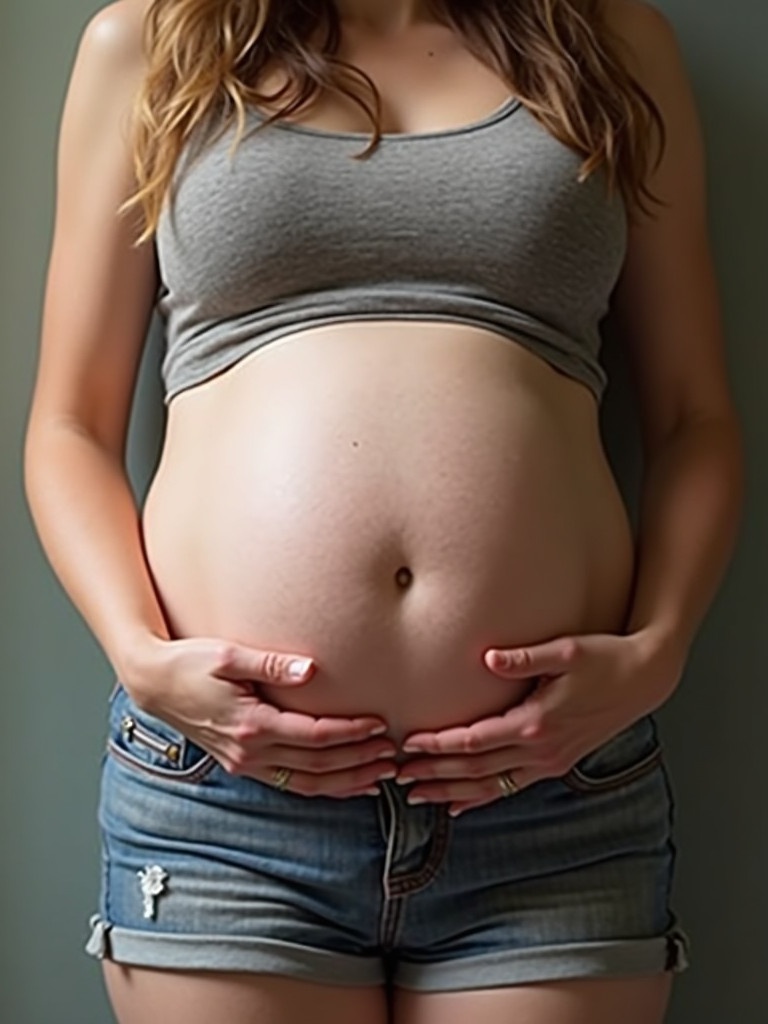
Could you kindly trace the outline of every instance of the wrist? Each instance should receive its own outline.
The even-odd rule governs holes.
[[[133,701],[141,708],[145,708],[152,695],[157,666],[167,647],[168,639],[147,630],[141,630],[127,636],[123,639],[117,652],[110,660],[117,677]]]
[[[659,705],[667,699],[676,688],[682,677],[689,652],[689,644],[681,634],[673,629],[658,623],[647,625],[626,634],[627,639],[632,643],[641,662],[647,670],[648,678],[653,681],[655,693]]]

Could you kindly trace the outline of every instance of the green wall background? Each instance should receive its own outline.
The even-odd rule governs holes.
[[[0,336],[0,649],[3,667],[0,708],[0,1019],[6,1024],[104,1024],[112,1020],[96,963],[83,953],[88,917],[95,907],[99,865],[95,814],[106,696],[111,682],[109,665],[47,566],[31,527],[21,488],[21,447],[36,359],[45,269],[52,227],[55,141],[64,93],[82,26],[100,5],[89,0],[3,0],[0,9]],[[660,715],[678,800],[678,858],[677,905],[693,939],[693,967],[676,985],[670,1024],[763,1024],[768,1018],[764,985],[768,907],[768,809],[761,799],[768,786],[766,674],[759,641],[768,624],[766,533],[768,517],[768,417],[768,349],[764,340],[768,257],[768,74],[765,69],[768,10],[763,0],[727,4],[713,0],[659,0],[677,28],[697,94],[708,145],[712,228],[726,317],[731,375],[747,436],[750,473],[747,513],[735,562],[692,653],[684,684]],[[156,377],[160,338],[154,324],[144,364],[132,430],[131,473],[141,494],[156,455],[162,412]],[[610,453],[631,501],[636,481],[636,442],[620,351],[610,340],[605,354],[615,377],[604,408]]]

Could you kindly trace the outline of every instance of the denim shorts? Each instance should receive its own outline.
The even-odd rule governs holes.
[[[507,798],[451,818],[444,803],[406,804],[407,789],[386,779],[377,795],[340,799],[301,796],[225,770],[212,756],[162,721],[139,709],[118,681],[109,699],[107,747],[103,757],[98,817],[101,836],[101,880],[98,912],[91,916],[87,953],[127,964],[186,969],[266,972],[334,985],[367,986],[387,983],[421,991],[467,990],[565,978],[627,976],[685,969],[690,944],[669,904],[674,862],[672,794],[653,717],[643,718],[579,762],[567,775],[540,781]]]

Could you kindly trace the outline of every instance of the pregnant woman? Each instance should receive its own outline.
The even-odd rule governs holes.
[[[26,441],[26,493],[49,560],[114,667],[101,786],[102,890],[86,950],[103,961],[105,984],[120,1024],[460,1024],[659,1024],[674,975],[687,965],[688,937],[668,901],[674,861],[671,795],[653,714],[671,695],[730,556],[741,505],[741,446],[727,381],[706,222],[702,147],[694,105],[671,26],[654,8],[634,0],[434,0],[118,0],[94,15],[81,38],[61,123],[55,228],[46,289],[39,370]],[[633,532],[602,447],[598,414],[607,379],[598,357],[600,321],[613,307],[636,381],[646,458],[641,516]],[[124,448],[139,358],[153,309],[164,319],[166,424],[161,460],[139,511],[124,466]]]

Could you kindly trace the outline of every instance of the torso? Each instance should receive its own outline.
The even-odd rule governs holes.
[[[622,629],[633,576],[633,543],[627,515],[602,450],[595,399],[585,387],[491,330],[451,323],[399,320],[332,324],[295,332],[258,350],[219,375],[182,393],[170,403],[163,456],[142,512],[147,557],[173,636],[221,636],[270,650],[312,654],[319,668],[309,685],[291,690],[263,687],[272,703],[314,714],[379,714],[388,719],[395,740],[415,729],[462,724],[501,710],[521,699],[528,686],[496,680],[481,661],[486,647],[531,643],[565,634]],[[480,119],[510,96],[510,88],[460,48],[443,28],[415,29],[408,46],[366,43],[352,36],[342,56],[369,72],[383,97],[383,131],[412,133],[454,127]],[[370,126],[357,106],[332,96],[313,106],[300,122],[326,130],[367,132]]]

